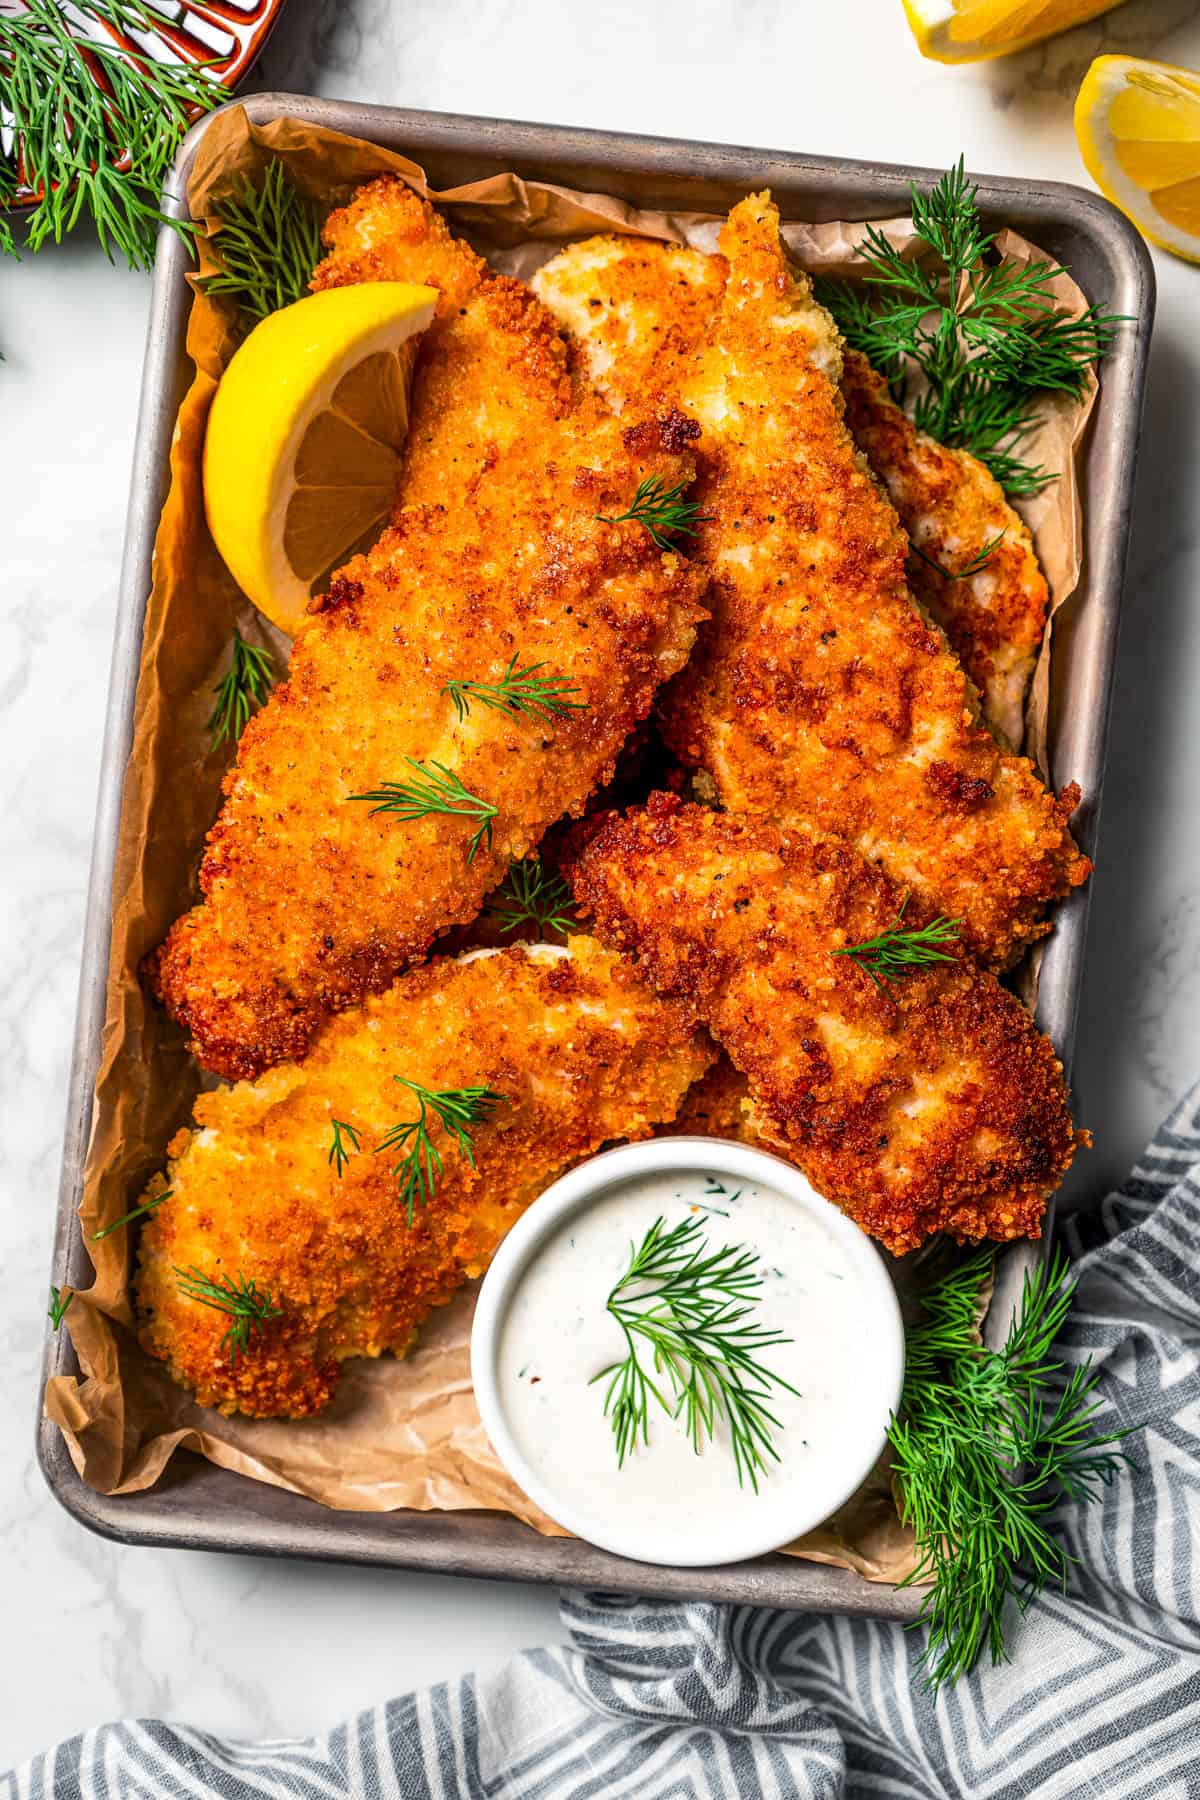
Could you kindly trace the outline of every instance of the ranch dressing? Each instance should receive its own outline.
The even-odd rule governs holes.
[[[500,1326],[496,1358],[497,1389],[508,1430],[540,1485],[548,1511],[555,1495],[569,1505],[573,1528],[596,1543],[613,1542],[615,1522],[634,1523],[643,1558],[668,1563],[705,1561],[733,1521],[779,1545],[842,1503],[881,1450],[895,1387],[887,1369],[888,1333],[872,1334],[871,1304],[853,1259],[824,1220],[768,1184],[744,1183],[697,1167],[634,1176],[603,1192],[549,1236],[524,1270]],[[618,1467],[611,1423],[603,1411],[606,1380],[589,1385],[595,1375],[627,1353],[622,1330],[606,1308],[607,1295],[627,1269],[631,1250],[660,1215],[668,1228],[693,1216],[701,1222],[708,1247],[740,1245],[758,1252],[763,1283],[750,1319],[793,1340],[760,1353],[760,1361],[798,1391],[772,1385],[765,1403],[780,1423],[771,1435],[780,1460],[759,1476],[759,1491],[740,1485],[724,1422],[696,1453],[682,1424],[651,1402],[648,1445],[639,1444]],[[650,1346],[641,1345],[643,1366],[653,1375]]]

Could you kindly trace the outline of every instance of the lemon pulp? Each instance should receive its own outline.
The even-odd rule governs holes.
[[[1121,208],[1150,240],[1185,257],[1200,261],[1200,73],[1167,64],[1123,56],[1105,56],[1094,60],[1080,88],[1075,107],[1076,134],[1085,165],[1105,197]]]
[[[329,290],[305,298],[259,322],[231,359],[214,396],[204,448],[205,509],[215,544],[243,591],[274,624],[293,636],[304,621],[309,601],[337,565],[376,536],[391,507],[408,420],[408,394],[418,335],[432,317],[437,293],[424,286],[383,282]]]

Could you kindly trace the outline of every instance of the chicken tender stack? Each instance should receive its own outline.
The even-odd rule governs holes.
[[[848,433],[839,392],[840,341],[830,316],[813,302],[809,280],[790,269],[780,241],[778,211],[766,195],[736,205],[721,232],[723,292],[714,313],[707,298],[712,275],[697,289],[686,252],[619,239],[594,240],[565,250],[538,272],[534,288],[580,344],[585,364],[614,404],[676,406],[699,423],[696,556],[709,569],[711,622],[702,630],[695,655],[662,702],[664,733],[678,757],[704,773],[722,807],[788,824],[802,816],[845,839],[928,905],[961,921],[964,943],[982,962],[1004,968],[1046,930],[1045,907],[1086,878],[1089,868],[1066,828],[1079,793],[1048,794],[1029,761],[1001,750],[978,719],[975,694],[941,635],[925,620],[907,588],[905,534]]]
[[[326,1027],[302,1064],[281,1064],[257,1080],[199,1097],[193,1130],[176,1135],[167,1172],[152,1181],[147,1198],[170,1192],[142,1230],[136,1288],[142,1344],[206,1405],[256,1416],[301,1416],[325,1407],[335,1392],[345,1358],[405,1352],[432,1308],[446,1302],[469,1276],[480,1274],[520,1211],[566,1168],[615,1137],[641,1137],[674,1114],[687,1088],[712,1061],[714,1049],[677,1003],[655,997],[624,960],[584,936],[567,948],[526,946],[435,961]],[[417,1098],[397,1077],[433,1092],[484,1086],[503,1098],[472,1131],[473,1166],[435,1121],[430,1131],[444,1166],[432,1197],[408,1225],[393,1169],[399,1150],[379,1150],[391,1126],[417,1115]],[[253,1292],[265,1317],[240,1351],[223,1341],[232,1318],[180,1290],[190,1274]],[[348,1157],[340,1167],[332,1152],[335,1119]]]
[[[150,976],[205,1067],[236,1079],[302,1054],[321,1020],[386,985],[425,953],[439,932],[476,914],[485,894],[562,814],[580,811],[665,679],[683,666],[694,640],[705,576],[675,553],[659,549],[638,522],[604,523],[629,508],[641,480],[689,481],[688,430],[676,416],[618,419],[568,373],[565,346],[550,316],[521,283],[496,275],[401,183],[390,178],[368,184],[327,229],[333,251],[315,283],[391,278],[431,283],[443,296],[418,361],[398,511],[377,547],[344,567],[294,645],[288,676],[245,730],[200,870],[203,903],[178,921],[150,965]],[[510,712],[476,699],[457,706],[449,683],[499,684],[507,672],[532,670],[554,686],[564,708]],[[385,804],[416,782],[435,806],[412,817]]]
[[[1032,1234],[1079,1144],[1055,1051],[992,972],[1042,934],[1047,904],[1087,876],[1066,825],[1077,794],[1054,796],[982,727],[973,686],[907,587],[905,532],[846,428],[837,330],[782,253],[776,208],[756,195],[730,213],[718,256],[611,238],[571,247],[539,272],[536,291],[496,274],[400,181],[371,181],[329,223],[316,288],[383,279],[428,283],[441,299],[415,360],[409,430],[391,522],[378,543],[339,571],[295,642],[288,676],[245,729],[199,874],[204,901],[176,923],[148,969],[201,1063],[238,1084],[203,1096],[149,1188],[135,1286],[141,1343],[206,1405],[258,1417],[302,1417],[330,1404],[347,1358],[406,1352],[429,1313],[482,1271],[518,1214],[558,1175],[611,1140],[682,1128],[747,1137],[796,1160],[822,1192],[897,1253],[942,1230],[965,1240]],[[944,565],[1003,517],[1007,548],[989,584],[920,577],[920,591],[957,640],[1003,731],[1016,719],[1045,599],[1030,547],[995,494],[911,430],[869,369],[848,361],[850,417],[923,549]],[[487,892],[559,822],[581,814],[659,698],[662,732],[721,814],[664,795],[548,839],[597,933],[419,962],[437,937],[476,918]],[[898,922],[917,929],[940,913],[959,923],[944,960],[880,978],[856,950]],[[642,499],[653,492],[696,501],[695,531],[649,528]],[[443,1114],[435,1102],[473,1094],[476,1112]],[[636,755],[630,795],[651,785]]]
[[[984,720],[1006,748],[1019,748],[1023,738],[1025,700],[1045,625],[1050,596],[1027,528],[985,466],[965,451],[945,448],[917,429],[891,398],[886,383],[859,352],[843,347],[840,382],[849,432],[890,498],[916,551],[907,568],[913,593],[939,625],[980,695]],[[578,339],[591,374],[618,408],[656,393],[674,394],[716,326],[726,291],[728,264],[723,257],[675,245],[605,238],[573,246],[532,283]],[[939,574],[931,562],[949,571],[967,567],[998,536],[999,541],[983,568],[959,580]]]

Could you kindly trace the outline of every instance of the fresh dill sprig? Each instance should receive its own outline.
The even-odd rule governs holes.
[[[517,657],[514,653],[498,683],[493,684],[464,680],[452,680],[439,691],[449,695],[460,720],[465,720],[469,713],[471,700],[476,699],[484,706],[502,712],[512,719],[522,715],[545,719],[574,710],[586,710],[586,703],[565,697],[579,691],[577,685],[539,676],[537,672],[546,666],[541,661],[517,670]]]
[[[305,296],[309,280],[321,255],[321,209],[292,184],[280,159],[274,158],[258,185],[245,174],[236,188],[216,203],[218,226],[208,241],[220,270],[197,283],[205,294],[229,296],[255,322]]]
[[[227,738],[236,743],[250,717],[253,708],[264,703],[270,692],[273,681],[273,659],[270,652],[246,643],[235,626],[233,635],[231,667],[214,690],[218,700],[207,723],[214,749],[220,746]]]
[[[1125,1431],[1097,1432],[1096,1375],[1089,1362],[1076,1366],[1060,1386],[1061,1364],[1049,1354],[1075,1293],[1062,1255],[1025,1278],[1021,1302],[1002,1350],[990,1352],[976,1341],[980,1298],[992,1270],[992,1251],[974,1254],[921,1296],[924,1319],[906,1334],[907,1360],[900,1415],[888,1428],[902,1517],[914,1530],[920,1563],[903,1585],[933,1583],[918,1620],[930,1628],[922,1663],[933,1689],[969,1671],[986,1643],[995,1664],[1007,1658],[1002,1611],[1011,1596],[1022,1610],[1048,1585],[1065,1586],[1072,1558],[1049,1531],[1049,1516],[1062,1497],[1091,1501],[1130,1458],[1114,1448]]]
[[[133,1209],[121,1217],[91,1234],[91,1241],[99,1241],[121,1228],[142,1217],[149,1217],[163,1202],[172,1197],[172,1190],[168,1189]]]
[[[659,1216],[636,1248],[631,1244],[628,1268],[608,1294],[606,1307],[623,1332],[627,1355],[598,1372],[592,1382],[607,1380],[603,1412],[611,1421],[619,1467],[638,1444],[650,1445],[649,1404],[652,1398],[671,1418],[681,1419],[697,1454],[723,1420],[728,1430],[740,1486],[749,1483],[757,1493],[759,1479],[778,1458],[770,1433],[780,1422],[764,1405],[772,1385],[797,1391],[759,1361],[762,1352],[791,1341],[779,1332],[747,1321],[763,1287],[757,1254],[737,1245],[711,1250],[699,1219],[689,1218],[668,1230]],[[645,1345],[653,1368],[648,1371],[639,1352]]]
[[[51,1322],[53,1330],[57,1332],[74,1297],[74,1290],[69,1287],[60,1288],[50,1285],[50,1304],[47,1315]]]
[[[1002,528],[980,548],[964,567],[956,571],[946,570],[926,553],[914,542],[910,542],[910,549],[914,555],[946,580],[957,581],[967,579],[982,570],[990,561],[1007,534],[1006,528]]]
[[[851,958],[880,988],[889,980],[911,974],[917,969],[934,963],[958,961],[942,947],[959,939],[960,922],[939,915],[922,927],[905,930],[903,920],[910,896],[905,894],[893,924],[881,934],[853,945],[837,948],[832,954]]]
[[[471,1127],[487,1119],[505,1097],[485,1086],[433,1091],[398,1075],[394,1081],[410,1089],[417,1098],[420,1113],[416,1119],[403,1121],[392,1127],[376,1148],[375,1155],[397,1148],[404,1152],[392,1170],[398,1181],[398,1196],[406,1208],[407,1222],[411,1227],[417,1202],[425,1207],[433,1196],[443,1167],[442,1157],[427,1128],[431,1113],[453,1139],[471,1167],[475,1167]]]
[[[1028,498],[1038,493],[1056,477],[1039,464],[1035,465],[1022,460],[1016,453],[1016,449],[1032,428],[1028,426],[1021,426],[1010,440],[1008,448],[992,450],[978,459],[984,462],[1010,499]]]
[[[821,281],[817,289],[846,337],[888,380],[897,403],[905,404],[907,379],[915,370],[922,379],[910,409],[915,426],[945,445],[966,449],[985,464],[1011,497],[1031,495],[1056,477],[1022,458],[1019,448],[1035,426],[1038,397],[1050,392],[1082,395],[1090,366],[1110,349],[1120,319],[1091,306],[1076,320],[1063,315],[1051,287],[1063,270],[1042,259],[1023,265],[997,253],[994,234],[983,231],[975,186],[968,181],[961,160],[926,193],[911,185],[913,228],[933,258],[911,261],[872,225],[858,253],[868,266],[863,285]]]
[[[351,1155],[361,1149],[359,1132],[346,1122],[334,1119],[332,1123],[333,1131],[332,1141],[327,1160],[330,1165],[336,1167],[336,1175],[340,1178]]]
[[[91,219],[106,257],[123,256],[133,268],[150,268],[158,226],[164,222],[191,236],[192,226],[163,216],[158,199],[180,139],[196,116],[221,104],[229,94],[205,67],[175,58],[158,62],[145,49],[125,50],[104,27],[134,40],[160,34],[165,13],[149,0],[81,0],[70,10],[53,0],[25,0],[19,10],[0,11],[0,115],[11,151],[0,155],[0,208],[16,199],[19,179],[37,198],[25,216],[28,248],[35,253],[48,239],[58,243],[85,217]],[[15,251],[10,228],[0,232],[0,248]]]
[[[348,800],[371,802],[371,816],[383,812],[392,813],[402,821],[418,820],[432,814],[467,817],[481,822],[469,841],[467,862],[472,863],[482,841],[491,849],[494,818],[498,816],[498,808],[467,790],[458,777],[441,763],[431,760],[428,766],[411,758],[405,758],[415,777],[405,782],[383,782],[378,790],[348,796]]]
[[[506,877],[489,909],[501,923],[502,935],[526,925],[533,925],[543,937],[547,932],[570,933],[576,926],[572,892],[561,874],[547,871],[538,857],[512,863]]]
[[[707,522],[710,516],[702,512],[699,504],[682,499],[689,484],[684,481],[668,488],[662,477],[652,476],[639,482],[632,505],[627,511],[615,516],[597,515],[599,522],[615,524],[632,520],[643,525],[657,548],[664,550],[672,548],[672,538],[679,536],[696,537],[698,525]]]
[[[236,1278],[223,1274],[215,1281],[194,1266],[189,1269],[173,1266],[178,1282],[178,1290],[183,1297],[230,1316],[230,1323],[220,1342],[220,1350],[228,1350],[230,1364],[235,1366],[238,1352],[248,1349],[252,1332],[260,1330],[269,1321],[283,1316],[283,1309],[273,1306],[269,1290],[259,1288],[256,1282],[239,1273]]]

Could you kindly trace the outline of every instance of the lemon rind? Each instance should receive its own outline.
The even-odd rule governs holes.
[[[1195,264],[1200,262],[1200,238],[1176,231],[1155,209],[1149,193],[1129,177],[1106,148],[1113,140],[1104,127],[1111,103],[1124,87],[1127,71],[1149,69],[1168,76],[1196,81],[1196,72],[1173,64],[1121,54],[1110,54],[1095,58],[1084,76],[1075,102],[1074,121],[1077,144],[1086,170],[1104,197],[1127,217],[1150,243]]]

